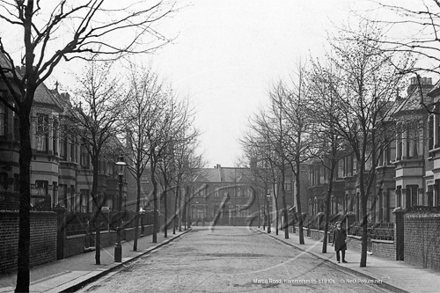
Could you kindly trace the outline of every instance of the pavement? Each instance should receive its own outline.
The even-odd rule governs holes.
[[[114,246],[103,248],[101,250],[100,266],[95,264],[95,251],[88,252],[69,257],[64,259],[33,267],[30,270],[31,283],[30,284],[30,292],[74,292],[89,283],[115,270],[124,266],[140,257],[153,251],[175,240],[192,229],[188,229],[181,232],[176,231],[176,234],[172,235],[172,230],[168,232],[168,238],[164,237],[163,232],[157,233],[157,243],[152,243],[152,235],[144,236],[138,239],[138,247],[137,251],[133,251],[133,241],[123,241],[121,245],[122,247],[122,262],[114,262]],[[16,284],[16,273],[10,273],[12,274],[0,275],[0,292],[14,292]]]
[[[289,239],[285,239],[284,231],[279,230],[279,235],[275,235],[274,229],[269,235],[261,228],[256,228],[256,230],[286,244],[297,248],[313,255],[326,261],[334,263],[339,269],[356,276],[352,279],[343,280],[346,282],[371,282],[373,281],[383,288],[396,292],[440,292],[440,272],[415,266],[408,264],[403,261],[395,261],[382,258],[369,254],[367,256],[367,263],[366,267],[360,267],[360,252],[349,250],[346,251],[346,259],[349,263],[337,263],[335,253],[333,248],[330,243],[327,248],[327,253],[322,253],[322,242],[306,237],[304,240],[305,244],[299,245],[299,235],[296,233],[289,233]]]

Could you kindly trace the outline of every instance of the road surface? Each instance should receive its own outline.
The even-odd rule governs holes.
[[[363,279],[339,269],[338,265],[321,259],[275,240],[264,234],[246,227],[195,227],[195,229],[176,241],[136,260],[120,270],[114,272],[83,288],[79,292],[226,292],[389,292],[369,280]]]

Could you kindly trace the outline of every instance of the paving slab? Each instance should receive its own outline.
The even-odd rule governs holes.
[[[386,286],[388,285],[387,289],[398,292],[440,292],[440,272],[411,265],[402,261],[395,261],[367,254],[367,267],[360,267],[360,252],[349,250],[346,251],[346,259],[349,263],[337,263],[335,253],[332,246],[329,243],[326,253],[322,253],[322,241],[304,237],[305,244],[299,244],[299,235],[296,233],[289,233],[289,239],[285,239],[284,231],[280,230],[277,236],[273,230],[270,234],[260,228],[256,228],[260,233],[265,233],[276,240],[295,247],[312,254],[324,260],[337,264],[340,269],[346,270],[360,277],[357,281],[361,281],[367,278],[374,280],[380,280]]]
[[[180,232],[178,230],[174,235],[170,230],[166,239],[162,232],[157,234],[157,243],[152,243],[152,235],[144,236],[138,239],[138,251],[133,251],[133,241],[123,241],[121,245],[123,258],[121,262],[114,262],[114,246],[101,249],[100,265],[95,265],[95,251],[91,251],[49,263],[37,266],[30,269],[31,284],[30,285],[30,292],[72,292],[93,281],[142,256],[152,252],[162,246],[180,237],[192,229],[188,229]],[[16,284],[16,273],[0,275],[0,292],[14,292]]]

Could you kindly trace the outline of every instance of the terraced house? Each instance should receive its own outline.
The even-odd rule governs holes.
[[[64,125],[68,119],[68,107],[71,107],[69,94],[60,94],[57,88],[51,90],[43,84],[37,88],[31,114],[31,144],[32,148],[31,175],[31,207],[34,212],[31,215],[31,233],[44,232],[40,234],[31,234],[31,253],[40,244],[46,247],[47,255],[37,259],[31,260],[31,265],[52,260],[56,257],[63,257],[71,254],[60,241],[56,242],[57,228],[56,214],[42,213],[42,211],[50,211],[60,207],[67,212],[67,220],[72,219],[81,214],[81,219],[76,226],[67,226],[67,230],[76,229],[81,233],[87,229],[84,225],[94,206],[90,192],[92,185],[92,170],[91,159],[84,145],[77,136],[65,130]],[[18,198],[19,160],[18,151],[20,143],[18,131],[19,127],[17,116],[4,103],[0,101],[0,210],[3,214],[0,218],[12,217],[12,223],[17,220],[19,203]],[[106,199],[104,203],[108,211],[116,208],[119,199],[123,201],[122,206],[126,206],[127,201],[133,203],[134,199],[127,198],[126,184],[124,179],[122,197],[119,197],[118,175],[115,164],[117,158],[109,157],[101,157],[99,164],[99,175],[98,190],[99,196]],[[16,247],[17,226],[12,225],[10,230],[3,222],[2,227],[8,231],[8,236],[2,237],[0,253],[8,270],[15,266],[16,252]],[[7,99],[12,99],[4,82],[0,81],[0,94]],[[0,54],[0,61],[3,68],[7,67],[6,59]],[[61,245],[62,253],[57,254],[57,245]],[[48,248],[50,242],[56,247],[52,250]],[[81,253],[86,245],[82,243],[80,247]],[[21,72],[21,68],[16,68],[17,74]],[[32,227],[47,227],[44,229],[36,229]],[[5,260],[12,259],[11,263]],[[2,264],[0,271],[4,270]]]
[[[389,144],[385,146],[379,155],[373,192],[369,197],[368,208],[368,249],[374,254],[440,270],[437,259],[439,253],[438,246],[432,244],[437,243],[440,205],[440,82],[434,85],[431,78],[414,77],[410,79],[410,84],[404,97],[396,99],[389,122],[395,125],[395,132],[390,133]],[[331,200],[331,225],[338,219],[347,219],[346,224],[353,244],[358,241],[361,222],[357,162],[351,154],[339,160]],[[310,228],[317,229],[323,228],[318,223],[322,224],[328,183],[328,177],[324,168],[319,162],[311,162],[309,166],[308,213]],[[359,249],[359,244],[351,247]]]

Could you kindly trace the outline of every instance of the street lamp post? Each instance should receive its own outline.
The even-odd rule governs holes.
[[[118,172],[119,184],[119,189],[118,210],[117,226],[116,231],[116,240],[114,254],[114,261],[117,262],[121,262],[122,260],[122,251],[121,242],[120,227],[122,223],[121,222],[121,215],[120,215],[122,208],[122,199],[123,177],[126,164],[124,161],[124,158],[122,154],[116,164]]]
[[[270,209],[269,210],[270,204],[270,199],[271,195],[269,193],[267,196],[267,233],[271,233],[271,224]]]

